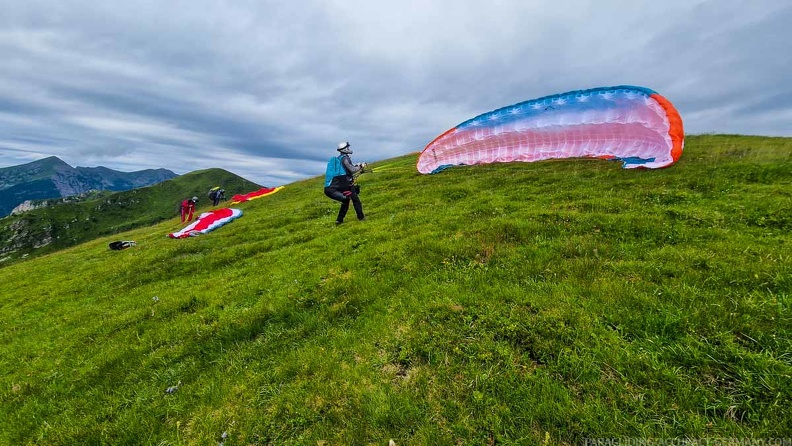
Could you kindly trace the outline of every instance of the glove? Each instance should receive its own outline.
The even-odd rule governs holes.
[[[367,167],[367,163],[363,162],[362,164],[361,162],[359,166],[361,167],[361,169],[365,169]]]

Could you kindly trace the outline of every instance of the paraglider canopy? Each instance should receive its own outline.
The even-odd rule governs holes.
[[[443,133],[427,145],[418,157],[417,168],[421,173],[435,173],[452,166],[515,161],[530,162],[548,159],[586,157],[621,160],[624,168],[655,168],[668,167],[680,158],[684,144],[684,133],[681,117],[672,104],[662,96],[648,88],[632,86],[618,86],[572,91],[522,102],[476,116]]]
[[[226,224],[239,217],[243,214],[241,210],[230,208],[222,208],[202,213],[197,220],[179,231],[168,234],[168,237],[176,239],[185,238],[205,234],[218,228]]]
[[[285,186],[279,186],[274,188],[269,188],[263,187],[256,191],[251,192],[246,194],[235,194],[232,198],[232,204],[236,204],[268,196],[282,190]]]

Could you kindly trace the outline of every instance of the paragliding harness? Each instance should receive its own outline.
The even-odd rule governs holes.
[[[352,181],[347,180],[348,174],[344,168],[341,160],[344,155],[341,155],[332,157],[328,162],[326,170],[325,181],[325,187],[329,187],[333,181],[334,178],[338,177],[342,177],[342,180],[340,181],[339,188],[345,189],[349,188],[350,189],[354,188],[356,194],[360,195],[360,187],[357,183],[358,177],[363,173],[371,172],[371,170],[366,170],[362,169],[352,174]]]
[[[116,242],[112,242],[108,245],[111,250],[123,250],[133,246],[137,246],[135,241],[114,241]]]
[[[332,183],[333,179],[339,176],[344,176],[345,178],[347,174],[342,164],[341,159],[343,155],[333,157],[328,161],[326,169],[325,182],[325,187],[329,187]]]

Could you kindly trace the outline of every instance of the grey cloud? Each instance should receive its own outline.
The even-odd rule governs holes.
[[[0,24],[0,150],[0,167],[30,161],[38,156],[58,155],[71,164],[133,169],[164,167],[181,173],[200,168],[221,167],[270,187],[321,173],[337,141],[350,140],[355,147],[355,157],[369,162],[416,151],[448,128],[481,113],[516,102],[563,91],[607,85],[632,84],[653,88],[670,99],[682,113],[687,131],[790,135],[791,91],[785,78],[792,68],[789,24],[792,10],[783,0],[750,1],[575,1],[554,5],[517,1],[409,0],[390,4],[360,0],[275,2],[194,0],[189,2],[61,2],[35,0],[7,3]]]

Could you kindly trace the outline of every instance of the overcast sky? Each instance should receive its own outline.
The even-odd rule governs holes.
[[[55,155],[73,166],[104,166],[124,172],[163,167],[180,174],[212,167],[223,168],[269,188],[320,174],[339,141],[351,141],[354,162],[380,160],[419,151],[440,133],[476,115],[514,103],[571,90],[625,84],[649,87],[669,99],[680,112],[688,134],[715,133],[792,136],[792,1],[788,0],[542,0],[340,0],[160,1],[0,0],[0,168],[20,164]]]

